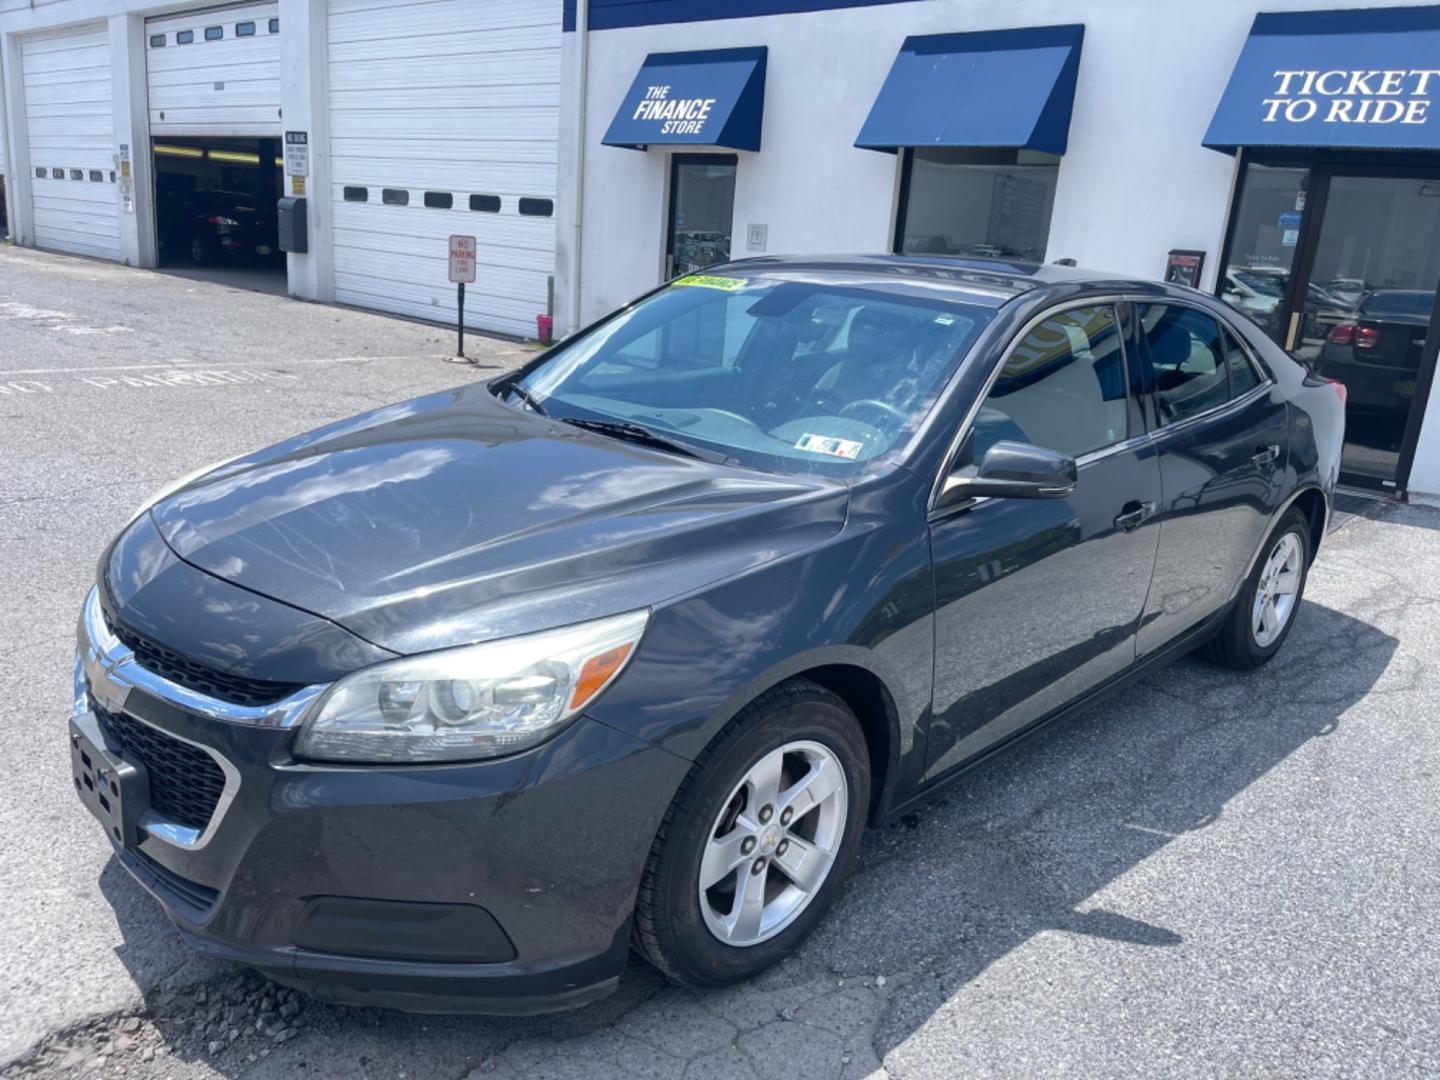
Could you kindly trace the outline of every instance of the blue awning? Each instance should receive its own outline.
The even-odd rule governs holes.
[[[658,144],[690,144],[756,151],[760,149],[767,49],[763,47],[649,54],[602,141],[606,145],[639,149]]]
[[[1066,150],[1084,26],[1060,26],[907,37],[854,145],[889,152],[904,147],[1026,148],[1060,154]]]
[[[1431,101],[1440,91],[1440,6],[1401,8],[1269,13],[1258,14],[1203,141],[1205,146],[1229,152],[1241,147],[1440,149],[1440,119]]]

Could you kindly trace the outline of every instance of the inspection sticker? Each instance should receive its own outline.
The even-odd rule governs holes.
[[[858,441],[806,433],[802,435],[794,446],[800,450],[853,460],[859,456],[864,444]]]
[[[725,291],[737,291],[747,284],[746,280],[719,276],[691,275],[679,279],[671,283],[677,286],[684,286],[710,288]]]

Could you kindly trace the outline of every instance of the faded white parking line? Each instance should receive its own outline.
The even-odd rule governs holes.
[[[159,387],[163,388],[224,385],[293,381],[301,378],[298,374],[268,370],[189,369],[143,374],[129,374],[114,376],[83,376],[80,381],[99,389],[109,390],[118,387]]]
[[[178,359],[162,363],[126,365],[108,365],[19,369],[2,372],[8,376],[55,375],[66,375],[82,373],[163,370],[175,370],[178,365],[193,365],[199,361],[184,359]],[[274,367],[278,364],[313,364],[358,363],[371,361],[436,360],[436,356],[373,356],[302,358],[289,358],[278,362],[272,359],[242,360],[226,360],[226,368],[258,366]]]

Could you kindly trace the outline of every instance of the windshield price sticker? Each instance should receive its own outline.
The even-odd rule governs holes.
[[[677,286],[699,287],[715,289],[726,291],[736,291],[744,287],[748,283],[743,279],[738,279],[716,276],[692,275],[676,280],[673,284]]]
[[[858,441],[806,433],[802,435],[795,445],[795,449],[853,460],[858,457],[865,444]]]

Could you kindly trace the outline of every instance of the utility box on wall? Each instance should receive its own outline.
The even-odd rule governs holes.
[[[278,245],[280,250],[292,253],[306,253],[308,249],[307,242],[307,224],[306,199],[302,197],[285,196],[278,199]]]

